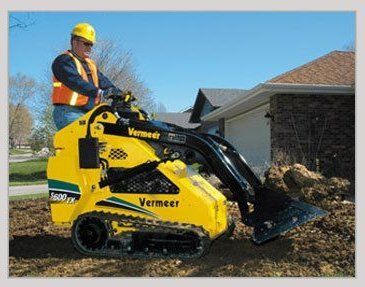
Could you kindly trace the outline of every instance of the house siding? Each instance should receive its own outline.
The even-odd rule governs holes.
[[[204,133],[209,133],[209,130],[213,129],[217,129],[218,131],[218,122],[216,121],[203,121],[202,120],[201,125],[198,130],[199,132]]]
[[[225,137],[225,120],[224,118],[220,118],[218,122],[219,135],[222,137]]]
[[[308,168],[322,172],[325,176],[339,176],[348,178],[353,181],[355,177],[355,99],[354,95],[305,95],[279,94],[271,97],[270,102],[270,112],[273,117],[271,121],[271,152],[273,163],[281,160],[288,161],[296,161],[305,164]]]
[[[222,118],[218,120],[220,121],[203,121],[202,120],[201,125],[198,129],[199,132],[204,133],[209,133],[209,130],[214,129],[216,129],[216,133],[213,134],[223,137],[225,136],[225,120],[226,119]]]

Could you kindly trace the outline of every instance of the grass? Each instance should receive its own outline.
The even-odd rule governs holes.
[[[48,198],[48,193],[41,193],[39,194],[35,194],[21,195],[9,196],[9,201],[20,200],[31,199]]]
[[[11,163],[9,165],[9,184],[12,185],[15,181],[17,185],[24,184],[38,184],[37,182],[46,180],[46,173],[47,159],[44,158],[40,159],[36,159],[28,161]]]
[[[34,181],[13,181],[9,182],[9,186],[16,186],[33,185],[38,185],[47,184],[47,180],[36,180]]]

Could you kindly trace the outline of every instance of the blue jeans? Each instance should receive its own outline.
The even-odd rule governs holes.
[[[53,119],[57,129],[59,130],[63,128],[69,124],[73,122],[85,114],[88,111],[83,111],[78,108],[70,106],[64,105],[60,105],[62,106],[54,106],[53,117]]]

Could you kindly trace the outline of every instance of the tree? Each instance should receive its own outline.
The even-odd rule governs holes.
[[[167,108],[166,107],[162,102],[158,102],[156,106],[155,112],[158,113],[163,113],[167,112]]]
[[[153,111],[156,106],[151,90],[148,89],[138,75],[136,71],[136,65],[133,59],[132,51],[125,51],[116,45],[115,42],[108,40],[103,40],[98,43],[93,52],[93,58],[96,62],[99,68],[109,79],[123,90],[126,91],[131,91],[138,99],[137,103],[143,108],[148,111]]]
[[[54,123],[53,118],[53,107],[51,99],[51,86],[48,84],[39,84],[38,86],[37,105],[33,109],[33,114],[36,116],[37,120],[32,130],[32,133],[30,139],[30,144],[33,151],[40,151],[43,147],[47,147],[51,151],[53,151],[53,139],[54,135],[57,130]],[[47,82],[51,83],[51,79]]]
[[[10,15],[9,20],[9,28],[10,30],[14,29],[19,28],[24,30],[35,23],[35,21],[30,19],[28,13],[28,15],[27,19],[22,19],[19,17],[15,17],[14,15]]]
[[[35,127],[32,131],[32,133],[29,139],[29,143],[31,148],[34,152],[40,151],[42,148],[47,147],[52,153],[53,151],[53,142],[54,130],[48,126],[44,125],[42,126],[40,125]]]
[[[12,137],[11,143],[15,140],[25,140],[27,135],[27,131],[30,131],[32,126],[32,119],[28,108],[31,102],[30,100],[35,98],[36,93],[37,89],[37,85],[34,79],[25,75],[21,74],[16,74],[15,76],[11,76],[9,80],[9,135],[11,139]]]
[[[344,50],[347,51],[355,52],[355,44],[353,41],[348,44],[344,46]]]
[[[52,93],[52,82],[51,77],[44,77],[44,78],[41,83],[37,83],[37,91],[36,102],[37,103],[32,106],[32,113],[35,117],[37,120],[35,123],[35,125],[43,124],[47,124],[53,122],[52,117],[53,108],[51,95]]]
[[[9,143],[11,147],[19,146],[23,144],[26,144],[28,140],[31,133],[33,122],[31,115],[28,108],[24,105],[17,106],[17,107],[10,103],[9,108],[9,117],[12,118],[12,128],[9,127]]]

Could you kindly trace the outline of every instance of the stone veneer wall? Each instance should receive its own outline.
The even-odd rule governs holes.
[[[311,169],[320,171],[327,176],[338,176],[345,177],[353,181],[355,177],[355,99],[354,95],[305,95],[279,94],[271,97],[270,102],[270,112],[273,117],[271,124],[272,159],[274,162],[280,160],[301,162]]]

